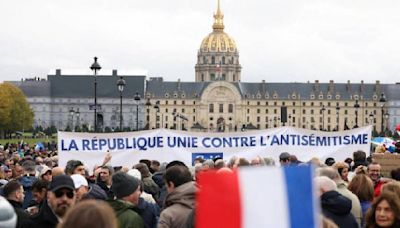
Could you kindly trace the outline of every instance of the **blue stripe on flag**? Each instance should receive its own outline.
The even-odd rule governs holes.
[[[308,228],[317,227],[316,214],[316,205],[314,197],[314,190],[312,182],[313,174],[313,168],[310,166],[289,166],[284,168],[284,174],[286,179],[289,213],[291,228]]]

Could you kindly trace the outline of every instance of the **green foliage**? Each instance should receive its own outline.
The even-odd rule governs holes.
[[[21,131],[25,129],[28,129],[32,126],[34,114],[32,109],[27,101],[25,96],[21,90],[15,86],[9,83],[1,83],[0,86],[0,131],[2,136],[7,136],[16,131]]]

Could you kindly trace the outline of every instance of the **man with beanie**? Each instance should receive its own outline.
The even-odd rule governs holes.
[[[116,197],[117,199],[113,200],[109,200],[108,202],[115,212],[116,214],[119,225],[119,227],[124,228],[126,227],[131,228],[143,228],[144,224],[142,219],[135,210],[135,206],[138,205],[140,194],[140,184],[139,180],[125,173],[121,172],[116,172],[112,177],[112,184],[111,189]]]

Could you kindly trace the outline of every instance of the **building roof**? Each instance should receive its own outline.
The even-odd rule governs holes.
[[[320,83],[317,81],[313,83],[271,83],[263,82],[259,83],[249,82],[231,82],[238,90],[242,96],[242,98],[253,99],[274,99],[274,95],[277,95],[276,99],[286,100],[299,99],[310,99],[311,95],[314,95],[316,100],[321,94],[325,100],[328,95],[332,95],[332,99],[336,99],[336,95],[340,95],[340,100],[352,100],[354,95],[357,95],[365,100],[372,100],[375,95],[379,98],[382,89],[385,93],[385,90],[390,88],[390,96],[393,98],[400,95],[394,91],[399,91],[394,85],[382,84],[377,83],[373,84],[359,83]],[[178,81],[174,82],[168,81],[164,81],[160,78],[147,81],[147,88],[146,92],[150,94],[152,98],[169,98],[165,96],[167,95],[171,98],[179,98],[194,99],[200,97],[205,88],[213,82],[184,82]]]

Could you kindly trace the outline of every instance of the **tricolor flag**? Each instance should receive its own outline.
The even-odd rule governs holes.
[[[200,189],[197,196],[196,221],[196,228],[282,228],[309,228],[318,227],[318,217],[319,207],[314,193],[313,178],[313,169],[309,166],[303,166],[299,167],[270,167],[242,168],[236,171],[223,173],[207,172],[201,173],[198,177],[198,182]]]

